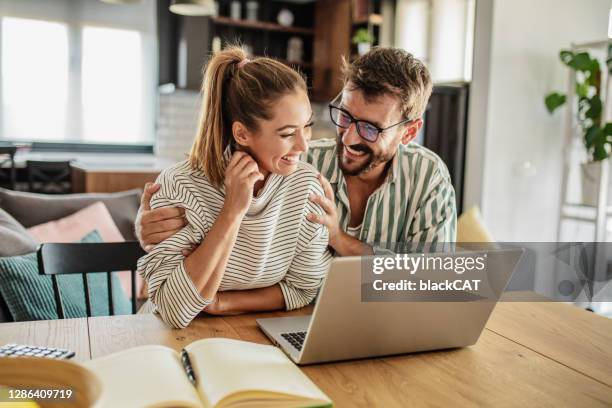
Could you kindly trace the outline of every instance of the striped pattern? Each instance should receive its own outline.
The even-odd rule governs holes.
[[[323,212],[307,198],[312,193],[322,194],[322,189],[317,179],[317,173],[308,164],[300,162],[296,171],[288,177],[271,174],[257,197],[253,198],[249,209],[240,226],[236,243],[230,255],[219,290],[240,290],[266,287],[279,283],[288,310],[305,306],[313,300],[326,273],[331,256],[327,250],[328,232],[326,228],[306,220],[305,216],[310,212]],[[175,327],[186,327],[191,321],[212,300],[202,298],[184,268],[181,250],[200,243],[210,230],[224,204],[224,193],[214,188],[200,171],[191,171],[188,162],[184,161],[164,170],[156,181],[162,186],[150,202],[152,208],[181,206],[185,208],[188,225],[176,234],[159,244],[148,254],[139,260],[138,271],[149,284],[149,299],[165,321]]]
[[[448,171],[444,163],[435,153],[415,143],[400,145],[384,184],[369,197],[358,238],[374,247],[376,253],[386,253],[385,249],[399,250],[409,244],[413,250],[420,251],[440,243],[454,242],[456,238],[456,208],[455,195]],[[346,183],[338,164],[335,139],[320,139],[310,143],[309,152],[301,158],[311,164],[327,178],[334,189],[340,225],[347,232],[350,218],[350,211]]]

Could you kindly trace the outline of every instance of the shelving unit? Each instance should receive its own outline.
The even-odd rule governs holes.
[[[214,24],[221,25],[251,29],[256,30],[273,31],[298,34],[310,35],[314,35],[314,30],[311,28],[293,27],[289,27],[274,23],[258,21],[246,20],[241,19],[241,20],[234,19],[227,17],[220,16],[216,17],[212,17],[211,20]]]
[[[351,52],[350,59],[352,60],[358,57],[357,45],[352,44],[352,38],[357,30],[365,28],[373,38],[372,46],[380,45],[380,29],[383,23],[382,8],[382,0],[352,0],[352,15],[350,40],[351,44]]]
[[[272,57],[288,65],[299,69],[307,78],[308,85],[312,87],[313,55],[313,44],[315,35],[314,18],[316,1],[295,3],[288,1],[278,1],[260,0],[256,20],[246,19],[245,2],[241,2],[242,7],[241,19],[230,18],[231,0],[220,0],[219,5],[219,16],[210,17],[208,42],[207,48],[212,51],[212,42],[214,37],[218,37],[221,41],[222,48],[231,43],[239,43],[250,48],[253,56],[265,56]],[[292,37],[297,37],[303,42],[301,61],[288,61],[288,44]],[[287,9],[293,14],[294,20],[291,26],[279,25],[276,20],[281,9]]]
[[[219,15],[214,17],[190,17],[173,14],[168,9],[171,0],[156,0],[158,4],[158,40],[160,45],[159,58],[159,84],[174,83],[179,89],[200,90],[203,68],[212,54],[213,38],[220,37],[222,49],[232,43],[239,43],[249,47],[253,56],[269,56],[300,70],[306,78],[311,100],[315,102],[327,102],[338,94],[342,86],[342,58],[351,56],[351,35],[354,26],[361,24],[380,28],[382,16],[376,13],[369,13],[363,21],[352,21],[352,0],[258,0],[259,7],[256,20],[246,20],[246,0],[241,1],[241,19],[231,19],[231,0],[219,0]],[[302,58],[300,62],[288,61],[287,49],[289,40],[293,37],[299,37],[303,43]],[[284,26],[277,23],[277,16],[282,8],[290,10],[295,17],[291,26]]]
[[[575,132],[575,113],[573,106],[575,95],[576,80],[574,71],[570,70],[567,93],[568,106],[566,115],[562,175],[562,182],[560,200],[559,218],[557,228],[557,243],[562,241],[562,228],[563,222],[569,220],[589,223],[594,225],[594,242],[604,244],[595,246],[593,256],[594,260],[593,269],[595,275],[590,278],[595,282],[604,282],[608,277],[608,263],[605,245],[607,234],[607,220],[612,217],[612,206],[608,201],[609,193],[608,188],[611,175],[610,159],[602,161],[601,174],[598,189],[598,197],[596,206],[587,205],[579,203],[567,202],[567,195],[569,188],[569,182],[570,166],[577,164],[572,162],[572,148],[577,138],[582,145],[582,135]],[[602,109],[604,122],[610,121],[607,107],[611,101],[610,97],[609,76],[603,64],[601,85],[603,104]],[[610,40],[601,41],[582,44],[572,44],[572,51],[607,48]],[[591,286],[591,293],[595,289]],[[581,212],[577,216],[576,211]]]

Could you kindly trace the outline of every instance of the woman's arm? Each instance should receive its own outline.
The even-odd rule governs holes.
[[[264,178],[259,171],[257,164],[249,155],[243,152],[234,153],[226,170],[225,183],[225,199],[224,204],[218,216],[211,229],[200,245],[185,259],[185,269],[203,298],[213,298],[219,287],[232,249],[235,244],[241,222],[249,207],[253,196],[254,183]]]
[[[224,205],[216,220],[210,225],[210,217],[195,209],[185,212],[190,223],[178,233],[157,245],[150,253],[139,260],[138,269],[149,285],[149,296],[165,322],[179,328],[186,327],[197,314],[210,304],[220,284],[243,217],[250,203],[254,184],[261,176],[254,161],[246,154],[235,154],[230,163],[226,172]],[[174,174],[165,174],[159,178],[161,189],[152,200],[153,207],[172,206],[179,204],[189,196],[188,190],[177,185]],[[196,245],[192,254],[186,257],[182,251]]]
[[[268,287],[254,289],[217,292],[214,301],[205,310],[206,313],[217,315],[231,315],[259,311],[267,311],[280,310],[285,308],[285,302],[279,283]]]

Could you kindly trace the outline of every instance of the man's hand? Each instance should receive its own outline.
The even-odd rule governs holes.
[[[325,214],[321,215],[311,213],[307,215],[307,220],[326,226],[329,232],[329,245],[334,248],[342,232],[339,225],[339,219],[337,213],[333,190],[327,179],[321,175],[319,175],[319,180],[322,185],[325,196],[311,194],[310,199],[313,202],[317,204],[324,210]]]
[[[140,243],[144,250],[148,252],[157,244],[163,241],[173,235],[184,227],[187,223],[185,216],[185,212],[183,208],[167,208],[151,209],[150,204],[152,195],[159,190],[160,185],[151,183],[146,183],[141,199],[141,203],[135,223],[135,231]]]

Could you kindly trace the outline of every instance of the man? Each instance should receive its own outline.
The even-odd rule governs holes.
[[[337,140],[328,139],[312,141],[304,160],[312,164],[319,172],[325,195],[310,198],[325,210],[324,216],[306,215],[310,221],[325,225],[329,231],[329,244],[339,256],[374,254],[409,246],[420,251],[428,245],[455,241],[456,213],[455,195],[447,168],[438,156],[424,147],[412,143],[423,125],[422,117],[432,90],[432,82],[427,68],[409,53],[395,48],[376,47],[350,64],[345,64],[343,90],[330,105],[330,114],[338,133]],[[138,236],[145,249],[171,236],[185,225],[180,208],[150,210],[149,201],[158,186],[148,185],[145,190],[136,226]]]

